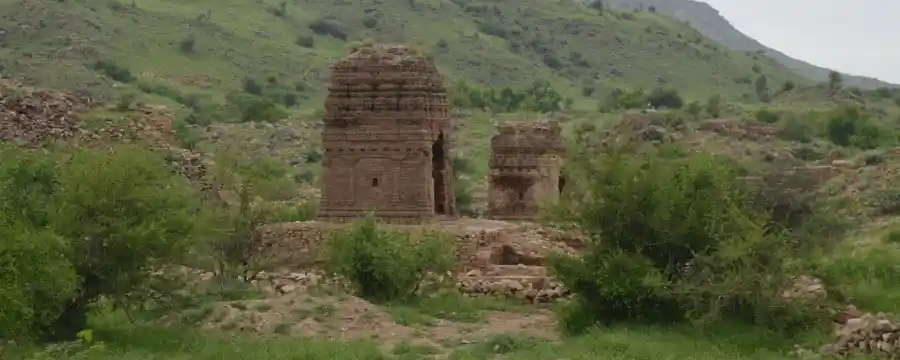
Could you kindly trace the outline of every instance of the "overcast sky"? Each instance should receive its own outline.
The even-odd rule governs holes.
[[[900,6],[900,0],[699,0],[712,5],[739,30],[767,46],[778,50],[792,57],[817,65],[847,73],[873,77],[894,83],[900,83]]]

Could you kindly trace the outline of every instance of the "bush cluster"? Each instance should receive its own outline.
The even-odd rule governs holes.
[[[376,302],[408,301],[414,299],[429,274],[441,276],[451,270],[454,264],[454,242],[435,232],[412,233],[379,227],[374,217],[369,216],[354,223],[350,228],[333,232],[328,236],[326,241],[329,261],[330,272],[351,283],[360,297]]]
[[[565,99],[547,82],[536,82],[529,88],[517,90],[507,87],[497,90],[492,88],[482,89],[461,81],[456,84],[449,92],[450,101],[453,106],[474,109],[488,109],[493,112],[502,113],[526,110],[546,113],[562,110],[567,103]]]
[[[617,88],[607,95],[599,105],[599,108],[604,111],[610,111],[622,109],[639,109],[646,108],[648,104],[655,108],[680,109],[685,105],[684,101],[680,94],[675,89],[656,88],[649,93],[645,93],[643,89],[622,90]]]
[[[579,331],[595,324],[628,321],[668,323],[690,320],[740,320],[782,329],[803,328],[818,315],[816,306],[798,306],[779,298],[780,290],[788,283],[794,261],[810,249],[796,246],[791,231],[797,224],[775,226],[773,204],[752,200],[750,188],[737,182],[739,171],[733,164],[710,155],[686,152],[676,147],[664,146],[636,155],[622,147],[608,147],[603,154],[574,154],[566,163],[567,190],[551,213],[556,219],[576,223],[593,238],[582,258],[559,257],[553,260],[553,269],[560,280],[576,294],[575,302],[562,315],[566,330]]]

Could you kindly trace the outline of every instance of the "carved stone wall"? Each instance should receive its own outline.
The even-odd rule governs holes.
[[[450,159],[448,101],[441,77],[432,61],[423,55],[403,46],[368,45],[352,50],[351,54],[333,65],[329,93],[326,99],[322,138],[324,149],[324,171],[319,218],[335,221],[351,220],[372,211],[385,221],[397,223],[417,223],[427,221],[438,215],[456,215]]]
[[[557,199],[561,187],[560,170],[561,172],[563,146],[558,122],[542,122],[522,124],[506,124],[499,127],[498,132],[491,140],[492,155],[490,161],[490,171],[488,217],[494,219],[519,220],[528,220],[536,218],[539,204],[543,201]]]

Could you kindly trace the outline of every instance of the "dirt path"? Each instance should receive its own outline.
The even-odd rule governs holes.
[[[358,298],[347,296],[315,296],[305,293],[300,293],[266,299],[220,303],[203,310],[201,323],[203,328],[261,334],[282,334],[343,341],[366,340],[378,343],[384,351],[390,352],[399,344],[434,347],[444,353],[457,346],[478,343],[500,334],[524,335],[551,340],[557,340],[556,322],[551,312],[539,309],[525,312],[485,311],[477,322],[457,322],[433,318],[404,325],[399,324],[396,320],[399,315],[393,315],[378,306]]]

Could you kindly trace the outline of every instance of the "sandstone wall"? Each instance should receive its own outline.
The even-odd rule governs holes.
[[[541,202],[555,199],[559,195],[563,147],[559,124],[555,122],[538,122],[525,124],[508,124],[500,126],[497,134],[491,140],[492,155],[490,160],[489,205],[488,217],[495,219],[515,219],[530,220],[536,217]]]
[[[346,57],[333,65],[322,135],[324,149],[322,191],[319,218],[340,222],[360,217],[371,211],[381,218],[397,223],[414,223],[427,222],[437,214],[454,215],[455,211],[450,157],[448,103],[441,77],[432,61],[423,55],[402,46],[373,45],[355,49]]]

